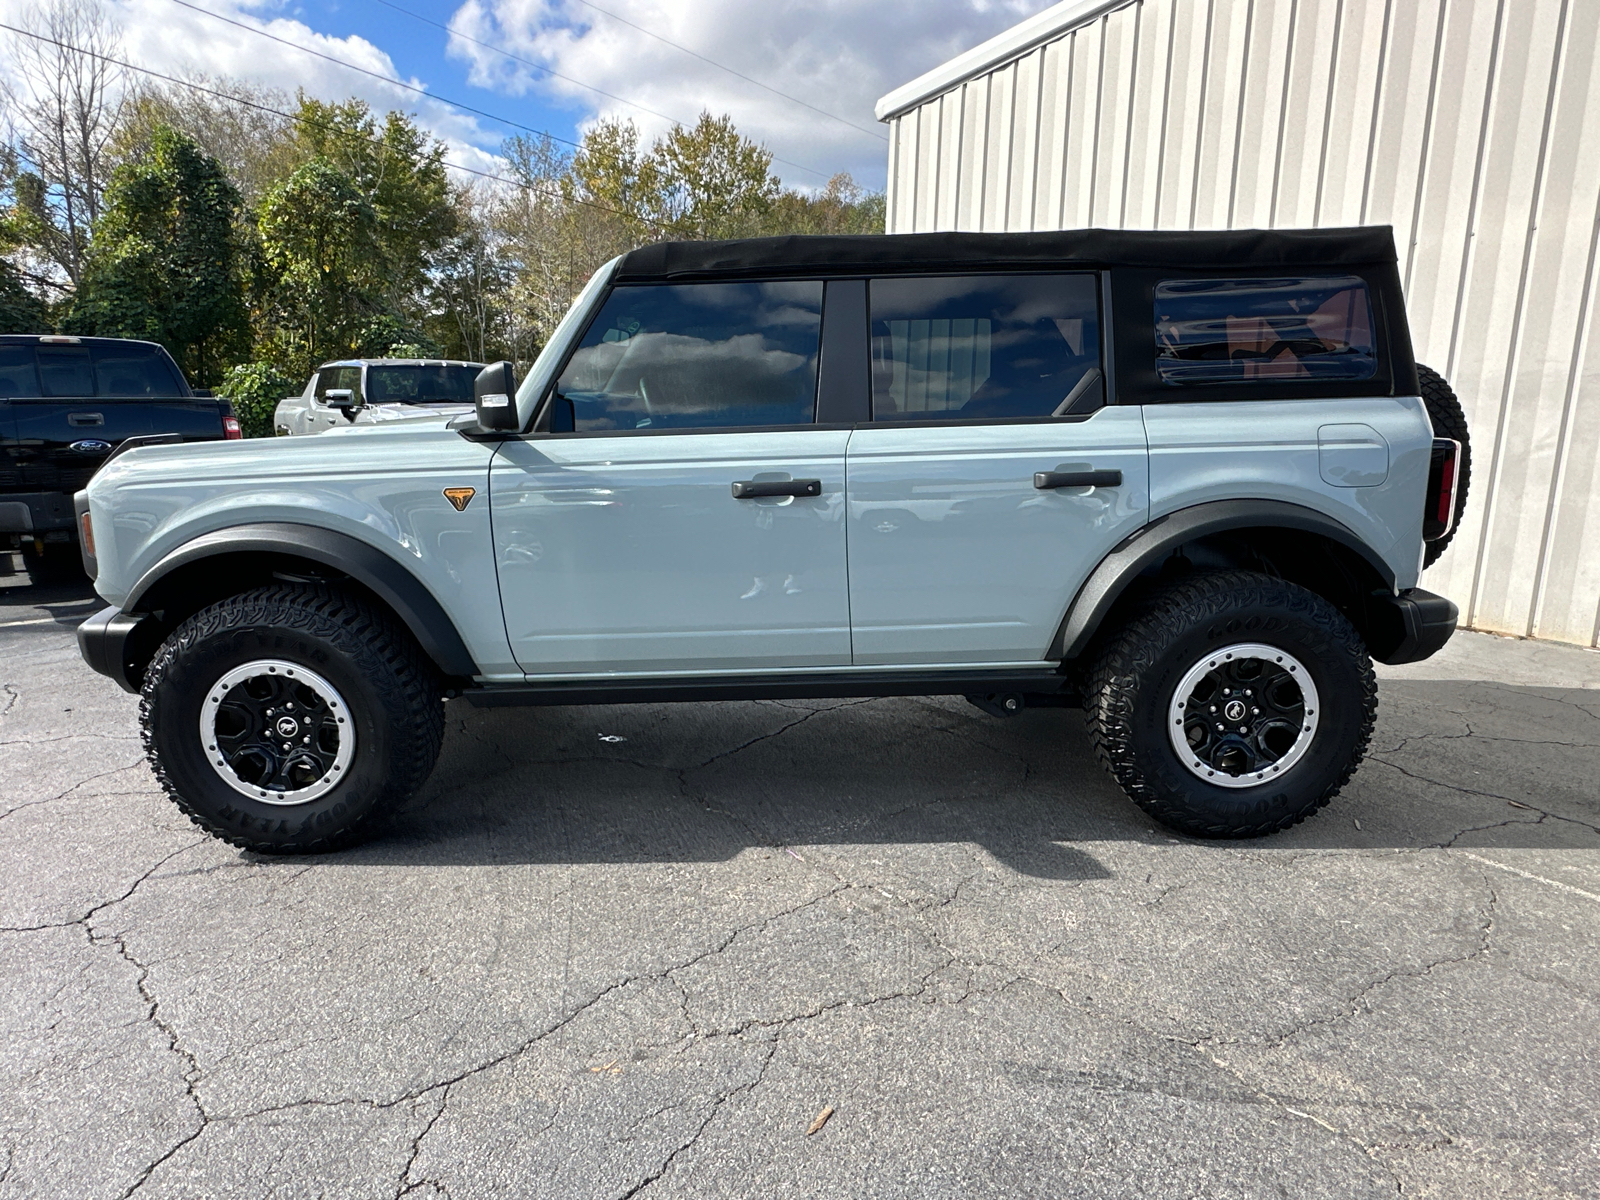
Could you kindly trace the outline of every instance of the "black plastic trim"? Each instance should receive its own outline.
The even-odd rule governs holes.
[[[149,616],[126,614],[113,605],[99,611],[78,626],[76,634],[81,656],[91,669],[114,680],[124,691],[139,693],[144,662],[129,662],[130,641],[136,645],[151,639],[140,635],[154,633],[155,618]]]
[[[830,280],[825,283],[815,421],[820,425],[865,423],[870,420],[870,357],[866,280]]]
[[[480,673],[463,640],[439,602],[409,570],[386,553],[354,537],[320,527],[288,523],[263,523],[233,527],[206,534],[176,549],[150,568],[131,589],[122,611],[132,614],[145,612],[146,599],[159,582],[174,571],[199,561],[235,553],[277,553],[306,559],[347,575],[372,591],[396,613],[435,664],[448,676],[471,677]]]
[[[1447,598],[1416,588],[1391,596],[1375,596],[1369,601],[1366,637],[1369,652],[1375,660],[1390,665],[1397,665],[1425,660],[1442,648],[1456,631],[1459,615],[1459,607]]]
[[[1193,506],[1157,519],[1131,535],[1102,559],[1069,606],[1046,657],[1069,659],[1081,653],[1115,602],[1141,572],[1186,542],[1230,530],[1258,527],[1288,529],[1322,535],[1354,551],[1374,569],[1391,590],[1397,581],[1393,570],[1350,529],[1331,517],[1299,505],[1267,500],[1227,500]]]
[[[960,695],[997,692],[1057,693],[1069,686],[1069,680],[1052,670],[1021,672],[917,671],[893,668],[882,673],[830,673],[682,679],[590,680],[488,685],[464,691],[464,697],[476,707],[643,703],[759,699],[850,698],[905,695]]]

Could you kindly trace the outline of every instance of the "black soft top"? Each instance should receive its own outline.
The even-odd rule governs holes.
[[[716,241],[664,242],[635,249],[623,257],[615,277],[620,282],[675,279],[791,275],[845,275],[937,270],[1032,270],[1082,266],[1192,269],[1369,267],[1397,262],[1392,228],[1387,225],[1297,230],[1141,231],[1095,229],[1016,233],[950,232],[894,235],[792,236]]]

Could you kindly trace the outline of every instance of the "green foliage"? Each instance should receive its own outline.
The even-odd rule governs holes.
[[[229,370],[217,390],[217,394],[231,401],[245,438],[273,436],[273,416],[277,402],[287,396],[296,394],[303,385],[268,363],[255,362],[236,365]]]
[[[0,333],[38,333],[51,331],[48,311],[42,301],[25,287],[16,268],[4,259],[0,259]]]
[[[381,281],[378,270],[379,247],[376,213],[350,177],[324,159],[312,159],[264,197],[258,220],[263,259],[269,275],[266,311],[270,331],[267,339],[276,360],[306,374],[323,360],[355,353],[368,324],[381,308]]]
[[[192,381],[206,387],[218,380],[224,368],[248,352],[249,330],[234,222],[241,202],[216,160],[204,154],[192,139],[164,127],[155,130],[146,154],[117,168],[108,186],[83,273],[63,324],[71,332],[100,336],[141,338],[163,343]]]

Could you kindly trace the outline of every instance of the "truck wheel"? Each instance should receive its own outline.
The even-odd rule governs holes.
[[[1426,543],[1424,566],[1431,566],[1441,557],[1455,535],[1465,510],[1471,475],[1471,444],[1466,417],[1458,398],[1446,380],[1431,368],[1417,363],[1421,396],[1436,436],[1456,440],[1461,446],[1458,484],[1456,489],[1454,519],[1449,533],[1436,541]]]
[[[260,588],[222,601],[189,618],[168,638],[145,673],[140,710],[146,751],[158,779],[170,797],[200,828],[243,849],[270,854],[314,853],[347,847],[363,837],[374,814],[396,805],[427,778],[437,757],[443,733],[443,706],[436,675],[406,631],[375,609],[328,586],[283,584]]]
[[[32,540],[25,538],[22,547],[22,553],[30,581],[35,586],[50,587],[87,583],[87,578],[76,541],[43,543],[42,550],[36,548]]]
[[[1291,827],[1327,803],[1352,775],[1367,750],[1377,708],[1376,684],[1366,647],[1353,627],[1334,606],[1302,586],[1243,571],[1195,575],[1163,591],[1111,638],[1092,667],[1088,699],[1090,731],[1098,756],[1130,798],[1161,824],[1193,837],[1253,838]]]

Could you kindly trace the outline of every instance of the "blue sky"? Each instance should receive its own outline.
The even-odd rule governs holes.
[[[598,116],[632,116],[648,138],[705,110],[730,113],[742,131],[764,143],[779,160],[774,169],[792,186],[820,186],[833,172],[848,171],[870,188],[884,183],[887,141],[871,110],[878,96],[1047,6],[1034,0],[920,0],[916,3],[803,0],[394,0],[395,5],[455,30],[455,36],[375,0],[312,4],[265,0],[189,0],[199,8],[512,121],[573,140]],[[327,100],[357,94],[378,107],[410,110],[449,144],[455,161],[492,170],[494,150],[515,126],[457,111],[180,6],[173,0],[100,0],[131,61],[160,70],[230,75],[293,91],[297,86]],[[642,107],[634,107],[513,61],[468,39],[498,47]],[[0,0],[0,20],[21,25],[37,0]],[[714,61],[812,105],[798,104],[719,68]],[[704,56],[700,58],[666,44],[664,37]]]

